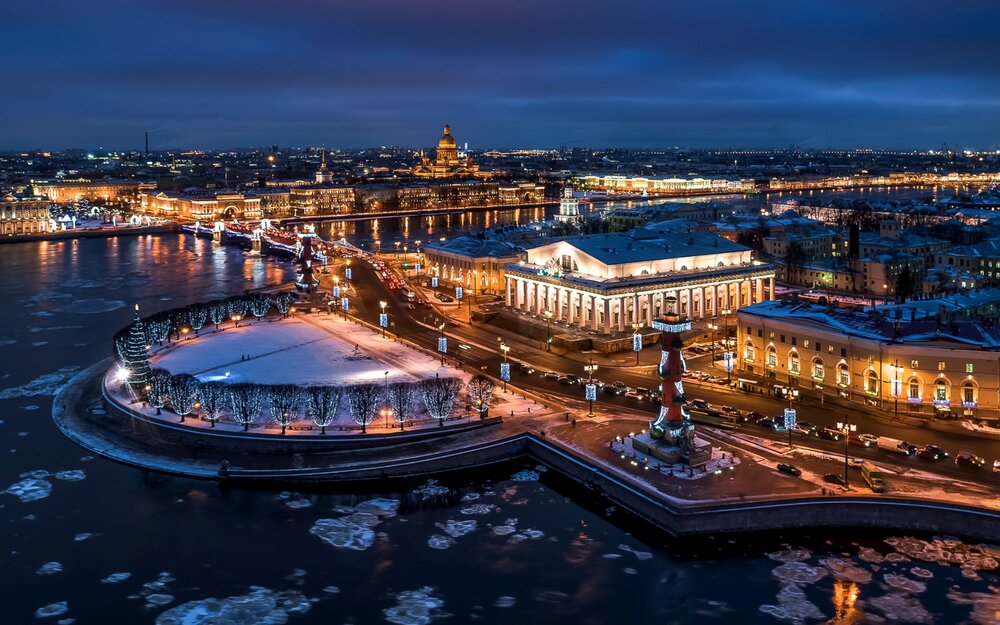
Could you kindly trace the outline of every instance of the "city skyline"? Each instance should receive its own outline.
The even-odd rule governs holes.
[[[388,145],[429,146],[428,130],[449,122],[472,148],[620,147],[633,149],[751,147],[938,149],[943,144],[983,150],[1000,146],[1000,83],[990,62],[991,25],[999,9],[981,2],[958,2],[945,7],[924,3],[814,3],[789,9],[785,5],[735,2],[698,6],[605,5],[591,2],[473,6],[449,2],[337,7],[314,1],[279,6],[257,3],[199,5],[188,1],[156,8],[111,1],[83,5],[14,3],[0,31],[8,45],[2,53],[12,88],[0,107],[0,149],[62,149],[71,147],[138,150],[148,130],[152,149],[215,149],[278,144],[355,148]]]

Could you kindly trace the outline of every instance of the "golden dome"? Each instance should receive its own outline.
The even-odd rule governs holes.
[[[444,129],[444,133],[439,142],[439,147],[451,146],[455,146],[456,143],[450,132],[450,126],[445,124]]]

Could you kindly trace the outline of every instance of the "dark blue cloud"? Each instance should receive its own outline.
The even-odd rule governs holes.
[[[0,101],[0,142],[4,147],[141,146],[142,131],[153,128],[153,144],[162,147],[221,147],[271,144],[362,146],[383,144],[428,145],[443,122],[451,122],[459,139],[480,147],[584,145],[640,147],[683,146],[834,146],[935,147],[944,142],[984,148],[1000,145],[1000,87],[994,41],[1000,6],[993,1],[951,1],[704,0],[700,2],[572,1],[372,0],[352,3],[332,0],[136,2],[132,0],[11,1],[0,16],[0,55],[6,86]]]

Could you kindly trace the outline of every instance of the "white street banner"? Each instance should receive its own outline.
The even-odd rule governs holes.
[[[733,352],[724,352],[724,368],[727,373],[731,373],[734,368],[734,363]]]
[[[349,307],[349,302],[347,297],[342,297],[341,300],[341,306],[342,310],[347,311],[348,311]]]
[[[786,408],[784,411],[784,424],[785,428],[789,430],[795,427],[796,421],[796,409]]]
[[[638,352],[642,350],[642,335],[637,333],[633,335],[633,351]]]
[[[588,383],[585,387],[585,399],[588,401],[596,401],[597,397],[597,385],[592,383]]]
[[[438,351],[442,353],[447,353],[447,337],[439,337],[438,342]]]
[[[339,286],[334,286],[333,291],[333,296],[337,298],[341,297],[341,293],[340,288]]]
[[[439,277],[435,276],[431,278],[431,284],[432,288],[438,288],[439,284]]]
[[[500,364],[500,376],[502,381],[506,382],[510,382],[510,364],[505,362]]]
[[[388,314],[382,312],[379,316],[379,325],[383,328],[387,328],[388,326]]]
[[[351,280],[352,278],[352,269],[349,267],[345,269],[345,276],[347,280]]]
[[[463,288],[459,286],[460,287],[456,287],[455,292],[455,297],[460,300],[463,296]]]

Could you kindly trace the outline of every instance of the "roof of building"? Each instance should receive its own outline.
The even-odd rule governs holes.
[[[702,231],[687,232],[683,234],[668,229],[660,231],[655,228],[637,228],[625,233],[619,233],[566,237],[564,241],[588,255],[608,265],[613,265],[661,260],[665,259],[749,251],[750,248],[728,240],[713,233]]]
[[[488,257],[501,258],[516,256],[523,252],[523,249],[509,242],[495,239],[478,237],[465,235],[446,240],[429,243],[423,247],[426,249],[437,250],[474,258],[484,258]]]

